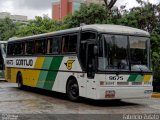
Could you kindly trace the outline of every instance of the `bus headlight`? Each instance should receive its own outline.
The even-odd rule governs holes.
[[[145,90],[144,93],[146,94],[150,94],[154,91],[150,90]]]

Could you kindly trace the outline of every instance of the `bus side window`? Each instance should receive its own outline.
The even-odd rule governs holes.
[[[24,47],[25,49],[24,44],[23,42],[21,43],[15,43],[15,55],[23,55],[24,53]]]
[[[77,50],[77,41],[78,37],[75,33],[75,35],[70,35],[69,49],[70,52],[75,52],[76,54]]]
[[[35,54],[44,54],[45,52],[45,44],[44,40],[36,40],[35,43]]]
[[[77,36],[78,38],[77,34],[72,34],[74,35],[70,35],[62,37],[62,53],[76,53],[77,43]]]
[[[58,54],[59,52],[59,47],[60,49],[59,45],[60,41],[60,37],[52,37],[54,38],[50,38],[48,41],[48,45],[47,49],[48,47],[47,53],[50,54]]]
[[[7,48],[8,46],[7,53],[8,56],[12,56],[16,53],[14,53],[14,50],[15,52],[14,47],[15,49],[14,44],[8,44]]]
[[[25,48],[26,50],[25,51],[26,55],[30,55],[34,54],[34,41],[30,41],[26,42],[26,47]]]
[[[69,40],[69,36],[67,35],[68,36],[63,36],[62,39],[62,53],[67,53],[68,51],[68,46]]]

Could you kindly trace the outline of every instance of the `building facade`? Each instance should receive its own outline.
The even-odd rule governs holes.
[[[60,21],[58,20],[63,20],[64,18],[65,17],[69,14],[75,13],[74,12],[79,10],[82,3],[88,4],[93,3],[99,4],[103,4],[105,2],[102,0],[61,0],[58,2],[53,2],[52,7],[52,19],[56,20]]]
[[[0,12],[0,19],[3,19],[7,17],[9,18],[14,22],[16,22],[27,23],[28,18],[26,17],[28,16],[18,15],[11,15],[10,13],[6,12]]]

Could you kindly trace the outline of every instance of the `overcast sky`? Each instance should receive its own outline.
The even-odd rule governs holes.
[[[58,1],[56,0],[0,0],[0,12],[9,12],[14,15],[16,14],[19,15],[24,15],[28,16],[29,19],[34,19],[35,16],[44,16],[42,15],[47,14],[50,18],[51,16],[51,6],[53,1]],[[130,7],[137,6],[137,4],[135,0],[118,0],[118,2],[116,4],[119,6],[123,4],[123,5],[126,4]],[[149,0],[149,1],[153,3],[157,3],[160,2],[160,0]],[[146,1],[148,0],[146,0],[144,0]]]

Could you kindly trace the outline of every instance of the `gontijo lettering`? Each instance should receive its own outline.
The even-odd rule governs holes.
[[[32,59],[26,60],[28,59],[17,59],[16,61],[16,65],[23,66],[33,66],[33,60]]]

